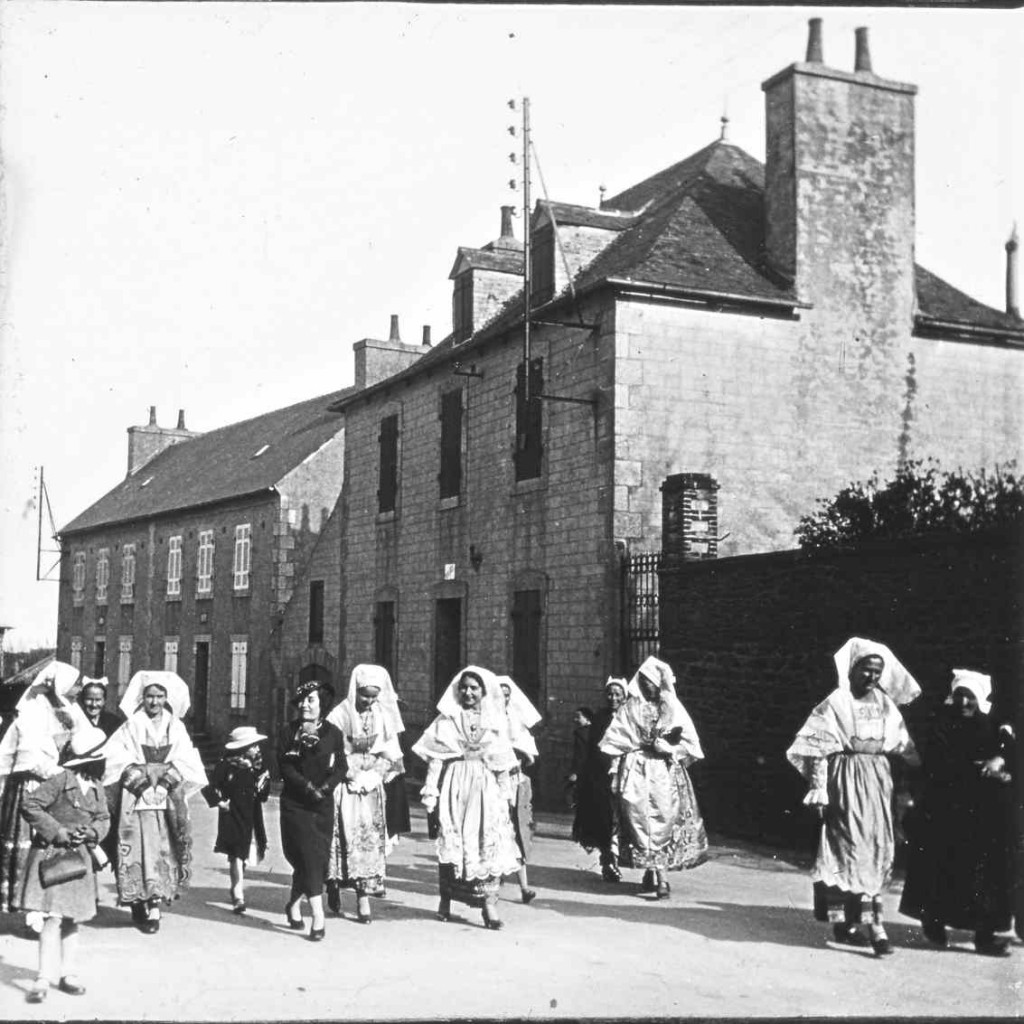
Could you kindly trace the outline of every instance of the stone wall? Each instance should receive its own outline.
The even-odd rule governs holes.
[[[910,729],[919,733],[928,714],[946,697],[953,667],[973,668],[993,674],[998,715],[1014,718],[1024,677],[1024,536],[1005,533],[868,545],[849,553],[811,556],[791,551],[665,566],[661,576],[661,652],[677,673],[679,696],[693,716],[707,757],[693,772],[710,829],[730,834],[808,844],[815,830],[801,806],[806,787],[783,755],[808,713],[836,684],[832,655],[850,636],[859,635],[885,642],[921,684],[924,694],[905,710]]]

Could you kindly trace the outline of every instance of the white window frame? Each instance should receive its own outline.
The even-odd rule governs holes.
[[[71,665],[81,672],[83,647],[83,639],[80,637],[71,637],[70,661]]]
[[[136,574],[136,545],[132,543],[127,543],[122,546],[121,579],[121,598],[123,602],[134,600],[134,589]]]
[[[84,598],[84,594],[86,582],[86,553],[83,551],[78,551],[73,554],[72,573],[72,589],[74,598],[79,601]]]
[[[118,653],[118,671],[117,680],[119,696],[123,696],[131,677],[131,659],[133,640],[132,636],[121,636],[119,640]]]
[[[245,710],[247,701],[247,674],[248,640],[232,640],[231,645],[230,709],[235,710]]]
[[[167,596],[180,596],[181,592],[182,566],[182,543],[183,539],[181,535],[169,537],[168,544],[167,583]]]
[[[197,560],[197,594],[212,594],[213,586],[214,554],[215,546],[213,530],[203,530],[198,533]]]
[[[177,637],[172,639],[165,639],[164,644],[164,658],[163,669],[166,671],[177,673],[178,669],[179,645],[179,641]]]
[[[235,526],[235,540],[233,566],[233,587],[235,591],[248,589],[251,565],[251,524],[247,523]]]
[[[100,548],[97,553],[96,578],[96,603],[106,603],[108,594],[110,570],[109,572],[109,548]]]

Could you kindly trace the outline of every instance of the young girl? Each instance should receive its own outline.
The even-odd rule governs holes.
[[[243,914],[246,910],[244,895],[244,880],[245,866],[254,844],[257,862],[261,862],[268,847],[261,806],[269,794],[269,773],[263,767],[260,743],[267,738],[252,727],[244,726],[233,730],[225,744],[226,754],[213,769],[210,785],[202,792],[210,806],[219,808],[218,829],[214,851],[229,856],[230,892],[234,914]]]
[[[29,1003],[43,1003],[52,984],[67,994],[80,995],[86,991],[76,975],[79,923],[96,916],[97,890],[91,851],[108,832],[109,816],[102,781],[104,754],[100,749],[107,738],[101,730],[87,725],[74,732],[61,770],[25,796],[21,812],[33,829],[33,844],[29,853],[22,908],[40,913],[44,919],[39,938],[39,975],[26,997]],[[81,863],[81,876],[44,887],[40,869],[43,863],[67,851],[76,853]]]

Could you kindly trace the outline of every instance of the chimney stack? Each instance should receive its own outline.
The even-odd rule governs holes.
[[[179,410],[177,427],[171,428],[157,426],[156,406],[150,406],[148,425],[128,426],[128,460],[127,475],[131,476],[167,448],[201,435],[185,428],[184,410]]]
[[[501,225],[500,238],[509,238],[514,237],[512,222],[512,218],[513,206],[503,205],[501,208]]]
[[[180,409],[178,413],[178,418],[176,428],[178,430],[186,430],[185,421],[184,410]]]
[[[149,413],[149,426],[157,426],[156,406],[150,406]]]
[[[810,18],[808,23],[809,29],[806,59],[806,63],[823,63],[822,19],[820,17]]]
[[[430,325],[423,325],[422,345],[427,348],[431,347],[431,329]]]
[[[1018,236],[1016,222],[1010,237],[1005,244],[1006,254],[1006,312],[1019,320],[1021,317],[1018,294],[1018,270],[1017,266]]]
[[[396,342],[401,342],[399,327],[399,319],[397,314],[392,314],[390,317],[390,328],[389,341]]]
[[[855,29],[855,39],[856,43],[855,56],[855,72],[864,72],[871,73],[872,69],[868,38],[868,27],[860,27]]]

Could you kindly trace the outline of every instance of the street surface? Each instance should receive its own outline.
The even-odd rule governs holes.
[[[422,814],[414,813],[414,835],[400,841],[389,867],[388,898],[374,901],[375,920],[368,927],[355,921],[355,896],[344,893],[343,918],[328,916],[326,939],[317,945],[285,927],[283,909],[289,890],[289,872],[280,851],[276,799],[267,806],[270,851],[264,864],[251,871],[247,888],[248,913],[242,918],[230,914],[226,858],[212,853],[216,815],[194,799],[196,870],[190,891],[167,912],[158,935],[142,936],[115,905],[111,872],[101,874],[101,910],[82,930],[81,975],[89,991],[78,998],[54,990],[40,1007],[24,1003],[24,992],[35,976],[37,945],[23,936],[20,916],[0,915],[0,1020],[276,1020],[488,1017],[1021,1016],[1024,947],[1015,940],[1013,957],[1000,961],[974,955],[966,933],[954,933],[954,948],[940,952],[926,946],[915,924],[895,915],[896,892],[887,899],[896,954],[881,961],[865,951],[830,945],[828,927],[812,920],[810,884],[802,867],[762,849],[719,840],[711,862],[693,871],[671,875],[672,897],[654,902],[637,894],[638,871],[618,887],[604,883],[595,869],[596,859],[569,842],[567,818],[541,815],[529,875],[538,897],[530,907],[518,903],[518,886],[506,882],[502,910],[507,927],[499,933],[483,929],[479,912],[455,905],[462,923],[436,921],[436,864]]]

